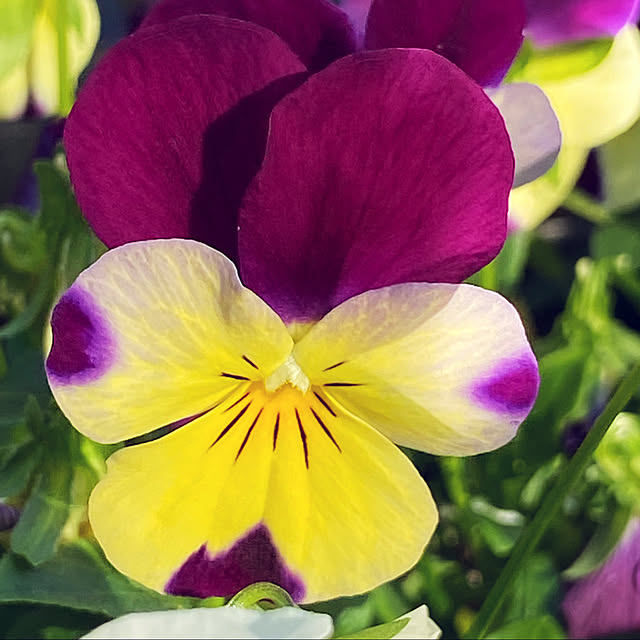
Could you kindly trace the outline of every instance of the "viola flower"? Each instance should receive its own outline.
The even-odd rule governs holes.
[[[120,570],[154,589],[199,596],[228,595],[262,579],[282,586],[301,602],[363,592],[409,569],[418,560],[437,523],[437,510],[424,481],[394,443],[442,455],[467,455],[492,450],[510,440],[533,404],[538,384],[537,366],[516,310],[498,294],[458,283],[493,259],[505,239],[508,194],[513,178],[513,158],[502,118],[480,87],[444,58],[420,49],[362,52],[341,59],[301,83],[302,64],[275,34],[247,22],[202,15],[141,31],[109,53],[81,91],[65,132],[73,182],[84,212],[101,235],[113,244],[132,236],[164,234],[178,238],[125,244],[107,253],[80,276],[52,313],[53,343],[46,369],[55,398],[74,426],[98,442],[119,442],[179,423],[167,436],[117,451],[90,500],[90,521],[110,561]],[[271,110],[264,159],[255,177],[246,132],[262,131],[265,102],[270,110],[281,86],[289,91]],[[211,246],[187,239],[191,233]]]
[[[634,0],[528,0],[529,19],[525,33],[534,46],[525,46],[526,53],[511,75],[510,80],[537,84],[545,91],[558,118],[562,135],[562,147],[555,167],[546,175],[512,192],[510,217],[514,225],[524,228],[535,227],[558,208],[573,189],[584,167],[589,151],[625,132],[640,117],[640,35],[635,24],[638,17],[638,3]]]
[[[622,540],[601,568],[573,584],[564,599],[562,608],[568,624],[569,637],[577,639],[588,638],[599,638],[640,632],[640,610],[638,603],[640,588],[640,520],[634,517],[629,524]]]
[[[337,7],[326,0],[163,0],[151,9],[143,24],[143,28],[194,15],[221,15],[250,22],[270,29],[286,42],[310,71],[315,72],[338,58],[358,50],[372,50],[390,47],[415,47],[433,50],[452,61],[483,86],[492,88],[500,84],[520,48],[525,18],[524,0],[461,0],[442,2],[417,0],[346,0]],[[516,158],[515,187],[541,176],[553,165],[560,147],[560,134],[555,116],[542,90],[530,84],[520,83],[516,85],[503,85],[498,94],[490,92],[505,119]]]
[[[37,0],[30,2],[7,2],[0,11],[0,106],[0,119],[12,119],[22,117],[31,101],[38,115],[60,114],[61,104],[59,92],[60,69],[58,33],[63,20],[66,48],[66,65],[63,71],[71,80],[71,85],[75,87],[78,77],[89,61],[97,44],[100,30],[100,16],[95,0],[72,0],[62,3],[52,0]],[[66,11],[64,16],[59,15],[61,7]]]

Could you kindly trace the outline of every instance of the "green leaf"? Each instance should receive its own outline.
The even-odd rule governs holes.
[[[6,263],[10,269],[18,272],[35,273],[41,268],[46,258],[43,234],[39,233],[33,218],[29,212],[17,209],[6,209],[0,211],[0,255]]]
[[[487,502],[484,498],[474,497],[469,504],[469,511],[474,515],[472,527],[478,531],[489,548],[497,557],[506,557],[513,547],[526,522],[525,517],[517,511],[500,509]]]
[[[591,238],[590,251],[594,259],[601,260],[608,258],[615,258],[621,255],[627,255],[628,269],[637,269],[640,265],[640,231],[630,225],[616,224],[599,228],[593,234]]]
[[[611,209],[629,209],[640,202],[640,183],[638,179],[637,168],[640,164],[640,120],[626,132],[603,145],[597,149],[598,167],[600,171],[605,206]]]
[[[617,416],[608,432],[595,451],[594,458],[606,481],[612,489],[620,502],[634,509],[640,502],[640,416],[629,413],[622,413]]]
[[[14,452],[8,459],[4,460],[0,470],[0,496],[15,496],[26,487],[41,459],[40,453],[40,449],[37,443],[32,442]]]
[[[41,346],[34,347],[23,335],[3,342],[9,373],[0,379],[0,393],[14,393],[23,395],[25,404],[29,393],[40,399],[50,399],[50,394],[44,370],[44,358]]]
[[[111,567],[97,549],[84,539],[73,544],[61,547],[56,555],[46,562],[38,566],[32,566],[14,553],[8,553],[0,559],[0,603],[12,603],[23,602],[55,605],[102,614],[109,617],[117,617],[131,612],[200,607],[201,601],[197,599],[164,595],[148,589],[124,576]],[[221,597],[220,606],[224,602]]]
[[[405,628],[410,621],[409,617],[379,625],[351,634],[339,636],[340,640],[354,640],[358,639],[363,640],[373,639],[386,640],[393,638]]]
[[[506,640],[510,639],[519,640],[526,638],[530,640],[559,640],[567,637],[563,629],[554,617],[547,615],[538,617],[528,618],[514,621],[487,635],[486,638],[497,640]]]
[[[551,557],[544,553],[539,553],[530,557],[517,576],[512,590],[504,620],[509,621],[535,617],[555,611],[559,603],[560,587],[560,577]]]
[[[33,565],[38,565],[52,557],[55,552],[61,532],[69,516],[71,505],[71,485],[73,477],[73,467],[68,464],[52,464],[46,459],[41,471],[37,473],[34,487],[26,503],[20,519],[13,531],[11,539],[11,550],[27,558]]]
[[[571,581],[576,580],[598,569],[606,560],[620,540],[632,515],[632,510],[628,507],[619,506],[614,512],[612,516],[600,524],[584,550],[571,566],[562,573],[563,579]]]

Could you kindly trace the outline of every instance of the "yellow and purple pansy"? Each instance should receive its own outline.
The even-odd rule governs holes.
[[[150,434],[150,440],[118,450],[108,461],[108,472],[90,497],[90,519],[97,539],[116,568],[154,589],[192,596],[231,595],[256,580],[277,583],[303,603],[363,592],[408,570],[420,558],[439,518],[427,485],[396,444],[440,455],[470,455],[494,449],[511,440],[533,404],[539,386],[537,365],[517,311],[498,294],[460,283],[495,257],[503,242],[514,161],[503,119],[481,88],[445,58],[423,49],[387,49],[346,55],[310,76],[302,61],[278,35],[258,25],[222,16],[198,15],[146,27],[113,48],[88,79],[69,118],[64,136],[72,179],[82,211],[111,250],[80,275],[52,312],[53,344],[46,367],[53,394],[76,429],[99,442],[114,443]]]
[[[521,64],[516,64],[510,77],[516,83],[534,83],[540,86],[548,97],[559,121],[562,134],[562,144],[555,167],[543,176],[512,192],[510,219],[513,226],[525,229],[535,227],[558,208],[573,189],[583,170],[590,150],[611,140],[628,130],[640,117],[640,34],[636,25],[640,6],[637,0],[527,0],[528,21],[525,31],[528,43]]]

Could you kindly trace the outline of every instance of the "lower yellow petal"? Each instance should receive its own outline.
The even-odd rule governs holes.
[[[97,537],[111,562],[123,572],[153,588],[183,595],[231,595],[252,582],[266,580],[282,585],[299,601],[313,601],[364,592],[408,570],[419,558],[437,523],[437,512],[427,487],[409,461],[392,443],[365,424],[332,406],[319,388],[311,387],[305,394],[287,384],[271,394],[259,383],[247,383],[217,409],[158,441],[120,450],[109,460],[108,473],[91,496],[90,517]]]

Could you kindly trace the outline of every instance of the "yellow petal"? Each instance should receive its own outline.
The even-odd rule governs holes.
[[[440,455],[470,455],[494,449],[510,440],[531,408],[537,392],[538,380],[537,366],[517,311],[498,294],[468,285],[429,284],[402,284],[367,292],[345,302],[319,321],[294,347],[294,357],[313,383],[321,386],[328,397],[377,429],[398,444]]]
[[[287,384],[273,392],[266,392],[262,383],[240,383],[235,393],[208,414],[157,441],[120,450],[108,461],[108,472],[90,498],[90,518],[97,537],[111,562],[122,572],[155,589],[194,596],[229,595],[256,581],[265,580],[281,585],[299,601],[308,602],[364,592],[408,570],[418,560],[435,527],[438,514],[427,487],[406,457],[389,441],[367,425],[331,405],[320,389],[312,386],[306,393]]]
[[[290,354],[292,341],[279,317],[254,294],[242,286],[232,263],[220,253],[206,246],[190,240],[159,240],[128,244],[108,252],[80,275],[72,287],[63,296],[52,314],[53,346],[47,361],[47,371],[51,388],[62,410],[79,431],[100,442],[117,442],[201,413],[216,404],[241,381],[261,380],[270,375]]]
[[[31,87],[35,103],[42,112],[48,114],[60,112],[58,43],[57,24],[57,14],[60,4],[58,0],[43,0],[42,8],[37,17],[34,27],[32,50],[30,60]],[[95,0],[66,0],[66,45],[67,67],[65,71],[71,88],[75,88],[79,75],[89,62],[95,49],[100,31],[100,14]]]
[[[0,79],[0,119],[12,119],[19,118],[24,112],[28,103],[28,95],[29,89],[26,65],[18,65],[9,73]]]
[[[564,201],[574,187],[582,172],[586,162],[589,150],[584,148],[571,146],[563,143],[556,163],[546,174],[530,183],[524,185],[512,190],[510,194],[509,205],[509,225],[515,229],[533,229],[554,212]]]
[[[556,164],[548,173],[533,182],[513,190],[510,199],[510,222],[517,228],[529,229],[538,225],[558,208],[573,189],[584,167],[589,150],[614,138],[627,130],[640,117],[640,34],[634,25],[628,25],[616,36],[610,50],[599,64],[585,72],[546,82],[528,73],[526,64],[513,79],[537,82],[547,95],[558,118],[562,135],[562,147]],[[535,72],[535,66],[531,64],[531,74]]]
[[[583,74],[569,77],[561,81],[542,85],[559,119],[564,141],[567,145],[585,148],[596,147],[626,131],[640,117],[640,34],[634,25],[628,25],[617,35],[609,52],[600,64]]]

